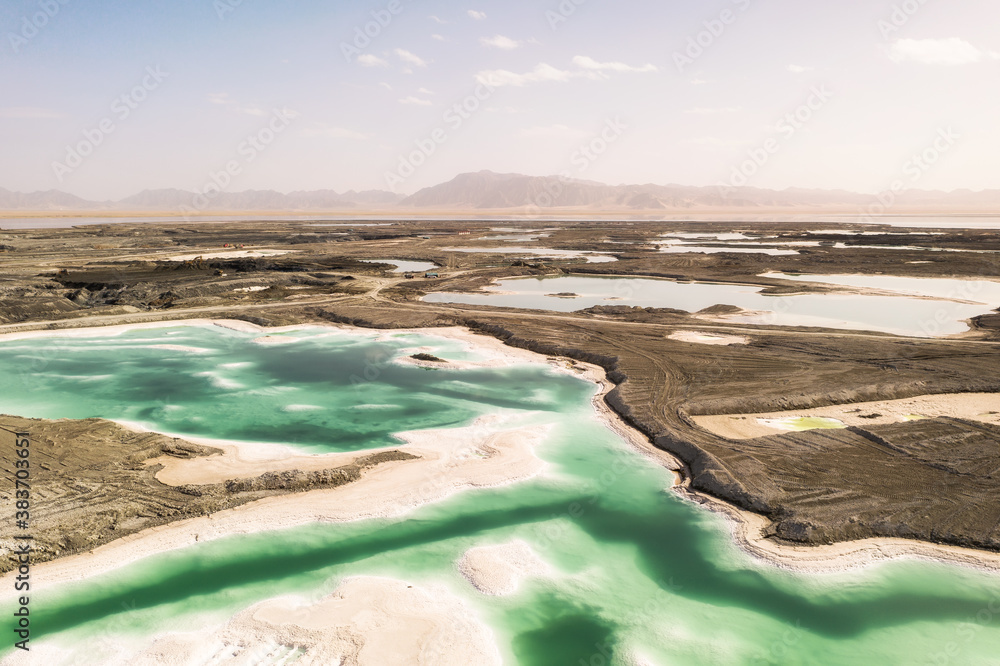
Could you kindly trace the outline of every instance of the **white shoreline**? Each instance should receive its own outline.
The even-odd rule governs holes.
[[[1000,573],[1000,553],[899,538],[879,537],[836,543],[828,545],[804,546],[776,542],[763,536],[763,532],[771,523],[766,517],[737,507],[721,500],[689,489],[686,483],[674,489],[684,498],[725,517],[735,545],[751,557],[787,571],[811,574],[834,574],[855,571],[895,561],[914,560],[963,567],[991,573]]]
[[[418,431],[398,434],[407,444],[391,448],[417,455],[418,459],[386,462],[366,471],[360,479],[342,486],[268,497],[209,515],[175,521],[117,539],[85,553],[80,553],[33,565],[32,590],[37,591],[107,573],[143,559],[203,542],[235,535],[281,530],[316,522],[334,523],[398,517],[467,489],[503,486],[530,478],[545,470],[545,463],[535,455],[534,449],[543,443],[549,428],[503,429],[500,415],[482,417],[473,425],[462,428]],[[214,464],[220,455],[205,459],[178,460],[169,477],[172,483],[185,482],[185,466],[197,471],[191,478],[207,478],[223,469]],[[334,455],[339,465],[384,449]],[[323,456],[314,463],[322,470],[332,466],[334,458]],[[238,478],[243,471],[236,467],[236,471],[216,478]],[[0,579],[10,584],[15,571]]]
[[[516,539],[507,543],[477,546],[467,550],[456,564],[460,573],[480,593],[490,596],[508,596],[516,593],[523,580],[533,578],[550,578],[554,572],[551,566],[536,553],[526,541]]]
[[[78,554],[36,565],[35,571],[50,576],[54,584],[96,575],[160,552],[184,547],[200,540],[304,524],[308,522],[354,520],[400,514],[424,503],[410,504],[406,510],[397,505],[395,513],[360,511],[349,518],[331,516],[309,505],[322,494],[366,486],[364,479],[346,486],[268,498],[236,507],[210,517],[187,519],[151,529],[113,541],[88,553]],[[228,328],[244,332],[273,334],[310,328],[327,329],[332,333],[359,334],[381,339],[402,334],[415,334],[459,340],[478,352],[489,351],[494,358],[482,363],[453,362],[429,366],[438,369],[466,367],[496,367],[523,364],[547,364],[550,368],[589,380],[600,387],[591,400],[600,419],[633,448],[678,474],[685,467],[672,455],[654,446],[646,436],[631,427],[608,406],[603,397],[614,387],[601,367],[576,361],[548,361],[544,355],[506,345],[492,336],[477,334],[463,327],[399,329],[384,331],[322,323],[266,328],[238,320],[187,319],[87,328],[32,331],[0,334],[0,341],[42,337],[99,337],[133,330],[195,326]],[[900,539],[874,539],[823,546],[792,546],[765,539],[760,532],[769,520],[714,498],[675,485],[678,494],[726,515],[738,524],[733,538],[748,553],[782,568],[806,572],[849,570],[894,558],[914,556],[952,564],[962,564],[992,571],[1000,569],[1000,553]],[[467,488],[510,484],[539,472],[539,466],[508,477],[483,484],[483,479],[451,478],[445,482],[449,490],[429,501],[436,501]],[[530,451],[520,450],[516,441],[499,446],[501,460],[508,453],[523,466],[528,459],[541,463],[524,443],[524,433],[519,439]],[[270,527],[255,525],[251,514],[259,510],[271,517],[284,516],[287,522],[272,522]],[[381,465],[367,474],[374,477],[411,464],[417,461],[396,461]],[[421,432],[435,439],[461,429]],[[188,439],[224,448],[219,441],[184,436]],[[121,548],[127,546],[143,551],[124,558]],[[150,537],[156,541],[158,548],[142,544]],[[412,453],[418,449],[405,445],[395,448]],[[0,579],[0,584],[10,583],[11,573]],[[247,463],[245,450],[237,453]],[[238,449],[240,443],[223,443]],[[363,456],[378,451],[357,452]],[[442,478],[455,471],[449,468]],[[94,561],[104,559],[104,566]]]
[[[119,641],[104,640],[94,645],[84,644],[86,663],[114,666],[129,666],[136,663],[177,664],[259,663],[360,664],[378,665],[400,663],[425,664],[429,666],[500,666],[502,660],[492,631],[463,600],[442,584],[416,585],[394,579],[370,576],[353,576],[341,580],[333,592],[318,600],[288,595],[267,599],[245,608],[224,621],[191,631],[167,631],[144,639]],[[14,665],[38,663],[79,663],[77,652],[55,642],[32,647],[32,654],[10,654],[2,663]]]

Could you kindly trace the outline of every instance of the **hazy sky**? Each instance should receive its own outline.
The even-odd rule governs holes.
[[[202,189],[215,179],[229,189],[390,189],[408,193],[474,170],[566,175],[612,183],[744,184],[767,188],[818,187],[877,192],[898,180],[923,189],[1000,188],[1000,31],[1000,3],[992,0],[842,0],[827,3],[796,0],[550,0],[391,0],[344,2],[331,0],[4,0],[0,5],[0,187],[22,191],[56,188],[89,198],[120,198],[147,188]]]

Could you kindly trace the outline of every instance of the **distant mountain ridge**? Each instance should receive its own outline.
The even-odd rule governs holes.
[[[202,211],[279,210],[332,210],[376,206],[390,207],[396,205],[405,196],[386,191],[371,191],[338,193],[332,190],[298,191],[286,194],[271,190],[250,190],[239,192],[221,192],[205,197],[193,192],[176,189],[145,190],[135,195],[116,201],[89,201],[68,193],[55,190],[29,193],[19,193],[0,188],[0,210],[66,211],[103,209],[112,210]]]
[[[118,207],[133,208],[148,208],[162,210],[187,207],[196,209],[231,210],[298,210],[352,208],[362,205],[394,205],[404,197],[387,191],[349,192],[341,194],[332,190],[298,191],[285,194],[272,190],[250,190],[239,192],[222,192],[207,196],[200,196],[193,192],[174,189],[147,190],[117,202]]]
[[[461,174],[447,182],[425,188],[409,196],[381,190],[337,192],[333,190],[295,191],[286,194],[272,190],[250,190],[239,192],[220,192],[208,197],[184,190],[168,189],[147,190],[118,201],[93,202],[58,190],[27,193],[13,192],[0,187],[0,210],[70,211],[86,210],[229,211],[297,211],[372,208],[461,209],[511,209],[542,210],[550,208],[637,211],[731,208],[855,207],[864,208],[880,204],[877,196],[846,191],[794,188],[775,190],[748,187],[732,188],[645,184],[610,185],[599,182],[551,176],[543,177],[480,171]],[[895,194],[889,206],[956,208],[1000,208],[1000,189],[975,192],[970,190],[942,191],[910,190]]]
[[[781,191],[748,187],[734,188],[647,184],[639,185],[613,185],[554,176],[538,177],[481,171],[460,175],[445,183],[423,189],[401,201],[401,205],[431,208],[449,208],[462,207],[486,209],[523,207],[532,208],[588,208],[629,211],[704,208],[741,208],[845,206],[866,207],[880,202],[876,195],[837,190],[791,188]],[[1000,190],[971,191],[961,190],[953,192],[910,190],[895,195],[891,205],[920,206],[1000,206]]]
[[[0,188],[0,209],[9,210],[27,209],[32,210],[64,209],[68,210],[98,208],[110,205],[111,202],[99,202],[89,201],[68,193],[56,190],[40,191],[29,193],[15,192]]]

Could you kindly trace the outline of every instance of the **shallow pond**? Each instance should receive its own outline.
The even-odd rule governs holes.
[[[751,312],[728,316],[728,320],[754,324],[797,326],[817,326],[842,329],[868,330],[920,337],[954,334],[969,330],[964,320],[988,312],[991,308],[981,305],[898,296],[879,296],[840,294],[808,294],[773,296],[764,295],[757,286],[702,283],[680,283],[663,279],[583,276],[504,279],[483,294],[449,293],[431,293],[424,298],[427,302],[453,303],[572,312],[597,305],[620,305],[671,308],[694,312],[719,304],[735,305]],[[565,293],[575,294],[576,298],[552,297]]]
[[[702,246],[683,243],[677,244],[668,244],[661,246],[660,252],[669,254],[676,253],[703,253],[707,254],[726,253],[763,254],[773,256],[786,256],[799,254],[798,250],[790,250],[752,245],[744,243],[738,244],[731,244],[724,246]]]
[[[615,257],[587,251],[561,250],[549,248],[507,247],[490,248],[486,247],[471,247],[453,248],[440,248],[444,251],[470,253],[503,254],[534,255],[542,257],[575,258],[584,258],[589,263],[605,263],[618,261]]]
[[[432,262],[415,261],[409,260],[387,259],[377,259],[375,260],[360,260],[364,263],[375,263],[390,264],[397,267],[391,272],[395,273],[418,272],[431,271],[439,267]]]
[[[942,299],[950,299],[976,302],[996,307],[1000,305],[1000,281],[967,279],[937,278],[920,278],[885,275],[813,275],[769,273],[760,276],[814,283],[821,283],[852,287],[880,289],[908,295],[916,295]]]

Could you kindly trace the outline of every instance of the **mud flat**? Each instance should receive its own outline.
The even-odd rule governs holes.
[[[749,338],[745,336],[729,335],[722,335],[696,331],[681,330],[670,334],[668,338],[674,340],[685,342],[700,344],[723,346],[734,345],[744,345],[748,343]]]

